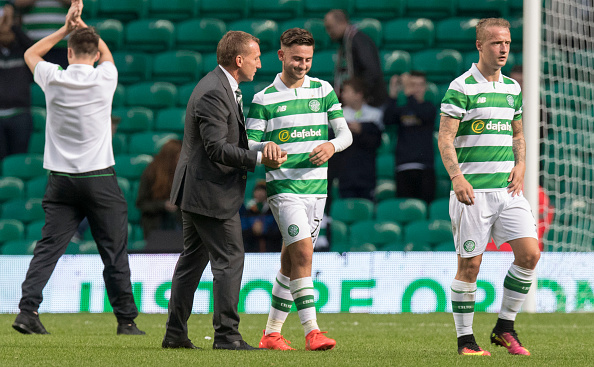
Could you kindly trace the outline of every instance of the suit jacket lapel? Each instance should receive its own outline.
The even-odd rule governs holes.
[[[237,118],[242,126],[244,125],[244,118],[240,115],[239,108],[235,95],[225,74],[218,65],[215,69],[215,72],[221,81],[223,86],[227,92],[227,94],[231,103],[231,107],[232,106],[236,107],[231,109],[235,110],[234,111]]]

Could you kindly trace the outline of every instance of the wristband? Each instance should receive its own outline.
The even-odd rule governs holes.
[[[453,180],[453,179],[463,174],[464,173],[459,172],[461,173],[459,173],[455,175],[450,178],[452,182]]]

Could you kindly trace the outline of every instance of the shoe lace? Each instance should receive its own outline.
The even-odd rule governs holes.
[[[286,344],[291,344],[291,342],[284,338],[286,337],[282,336],[280,333],[274,338],[277,340],[279,340],[285,343]]]

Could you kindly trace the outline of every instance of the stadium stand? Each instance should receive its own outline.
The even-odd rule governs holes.
[[[243,31],[251,34],[258,38],[261,52],[273,51],[277,51],[279,47],[279,39],[280,35],[278,25],[274,20],[264,19],[243,19],[228,23],[228,30],[239,31]]]
[[[101,37],[105,42],[111,51],[116,51],[122,48],[124,40],[124,28],[122,22],[116,19],[95,19],[88,22],[89,26],[95,27]],[[86,8],[86,1],[85,3],[85,10]]]
[[[127,22],[132,20],[141,18],[146,16],[147,8],[147,0],[98,0],[97,16],[101,18],[111,18],[119,20],[123,22]],[[87,3],[85,1],[85,8],[87,7]]]
[[[281,32],[288,29],[296,27],[302,28],[307,30],[313,35],[315,42],[315,47],[316,51],[318,51],[330,48],[332,42],[325,30],[323,20],[318,18],[303,18],[299,19],[294,19],[285,21],[280,24],[279,29]]]
[[[11,199],[19,199],[24,197],[25,191],[25,186],[23,180],[15,177],[0,177],[0,203],[4,202]]]
[[[147,19],[142,19],[129,22],[125,28],[125,45],[127,49],[132,50],[151,52],[159,52],[172,49],[175,43],[175,26],[171,21],[164,19],[151,20]]]
[[[427,219],[427,208],[426,203],[418,199],[408,198],[396,198],[394,199],[388,199],[378,203],[376,213],[376,219],[379,221],[392,221],[403,225],[413,221],[422,220]]]
[[[398,50],[415,51],[425,49],[433,46],[435,35],[435,28],[434,24],[430,19],[420,18],[402,18],[384,22],[383,33],[384,34],[383,43],[384,50]]]
[[[372,219],[374,211],[374,204],[370,201],[365,199],[350,198],[346,199],[339,199],[333,201],[330,214],[333,219],[349,224],[359,221]]]
[[[404,237],[406,242],[419,243],[428,243],[432,245],[447,241],[452,240],[452,232],[451,223],[448,221],[436,219],[437,220],[425,220],[413,221],[407,224],[404,231],[405,232]]]
[[[27,180],[37,176],[45,175],[47,173],[43,168],[43,155],[37,154],[15,154],[10,156],[5,157],[2,162],[2,167],[1,174],[4,176],[8,176],[20,178]]]
[[[148,54],[141,52],[118,51],[113,53],[114,62],[118,70],[118,82],[127,84],[139,82],[147,80],[150,80],[152,61],[152,57]]]
[[[24,226],[22,222],[18,220],[12,219],[0,219],[0,249],[3,244],[9,241],[20,240],[24,239]]]
[[[176,24],[175,45],[177,49],[186,50],[191,50],[201,52],[211,52],[216,49],[218,43],[227,30],[225,22],[219,19],[209,18],[202,18],[200,19],[190,19]]]
[[[33,198],[29,199],[14,199],[7,201],[2,204],[2,212],[0,216],[1,219],[14,219],[22,222],[26,224],[36,220],[42,220],[45,216],[41,203],[41,199],[37,198]]]
[[[203,17],[216,18],[225,21],[229,21],[247,18],[248,10],[248,0],[218,0],[214,1],[200,1],[199,15]]]
[[[172,21],[177,21],[190,18],[194,18],[198,15],[199,1],[195,0],[147,0],[147,18],[155,18],[166,19]]]
[[[169,51],[157,54],[153,57],[152,80],[169,82],[179,84],[185,83],[189,80],[199,80],[202,76],[202,58],[200,54],[194,51],[180,50],[175,51]]]
[[[121,118],[121,120],[118,126],[118,132],[123,133],[130,133],[141,132],[149,130],[152,130],[154,123],[154,111],[145,107],[130,107],[128,108],[124,107],[122,108],[116,108],[112,110],[112,114]]]
[[[405,0],[404,16],[409,17],[424,17],[432,19],[440,19],[455,16],[456,12],[456,6],[457,0],[425,0],[421,1],[417,0]]]
[[[353,0],[352,7],[353,14],[355,14],[359,17],[368,18],[372,18],[385,21],[403,16],[405,0],[377,0],[373,1],[365,0]]]
[[[266,18],[278,20],[284,20],[300,18],[303,15],[302,0],[251,0],[248,5],[248,16],[254,18],[262,18]]]
[[[177,94],[177,89],[174,84],[166,82],[141,82],[128,86],[126,89],[126,104],[129,106],[141,106],[154,109],[174,107],[176,102]]]

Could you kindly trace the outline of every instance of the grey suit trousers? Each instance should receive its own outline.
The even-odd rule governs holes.
[[[214,342],[231,342],[242,339],[238,329],[239,320],[238,307],[239,295],[244,264],[244,251],[240,218],[238,213],[229,219],[218,219],[184,211],[182,215],[183,219],[184,249],[177,262],[172,280],[171,296],[169,303],[165,340],[174,341],[181,341],[188,340],[187,322],[191,314],[194,296],[204,269],[210,260],[214,280],[213,285],[214,311],[213,324],[215,332]]]

